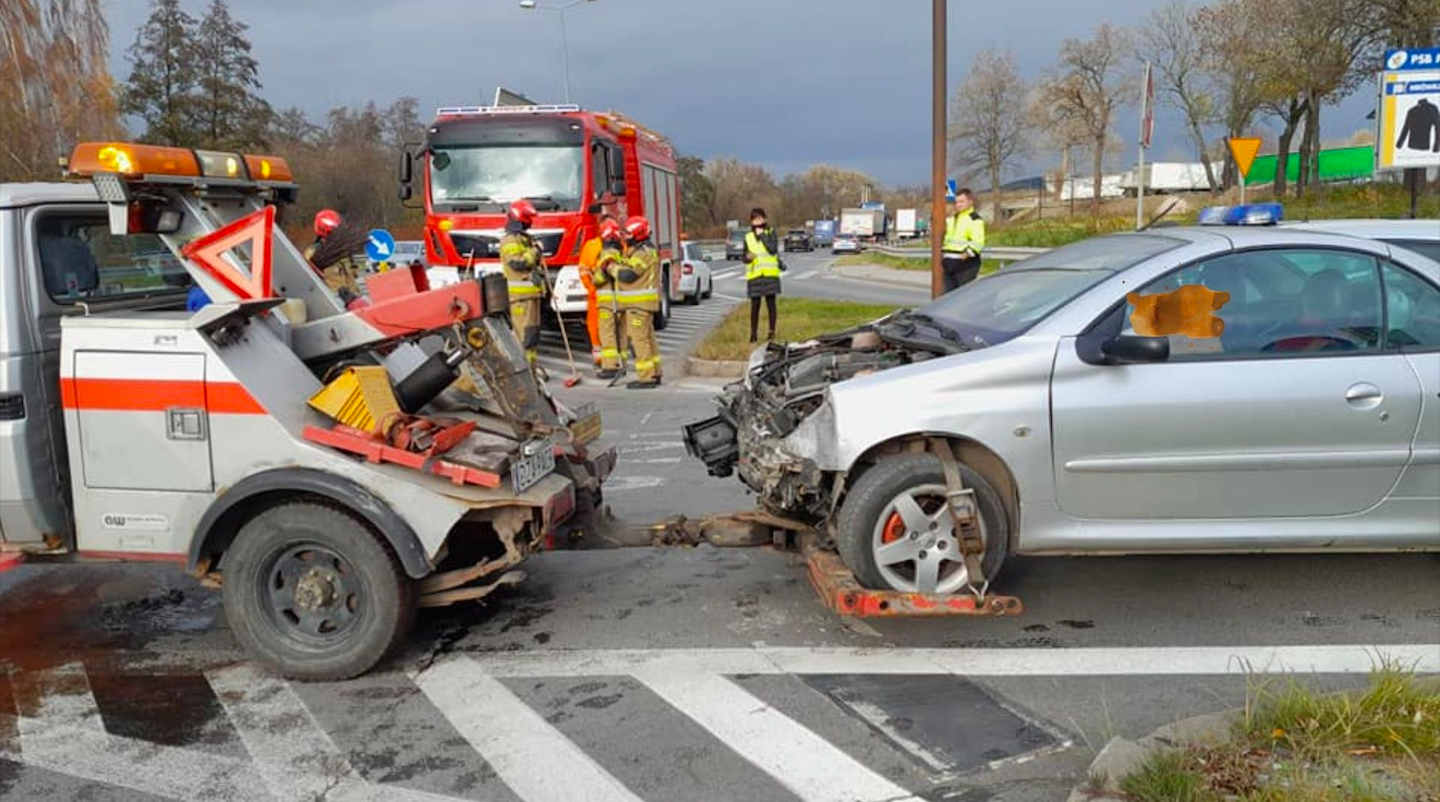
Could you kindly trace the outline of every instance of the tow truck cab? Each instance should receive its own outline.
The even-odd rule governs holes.
[[[78,146],[70,170],[93,183],[0,184],[0,550],[84,557],[175,562],[223,589],[230,628],[246,650],[287,677],[334,680],[365,672],[404,638],[418,607],[478,598],[524,577],[514,566],[600,502],[600,485],[615,465],[614,449],[597,440],[599,419],[565,409],[535,379],[505,319],[504,282],[469,281],[432,291],[420,271],[392,271],[372,284],[366,306],[347,309],[274,222],[297,191],[281,158],[94,142]],[[358,366],[380,367],[408,421],[475,427],[441,450],[419,447],[384,420],[364,431],[338,426],[308,402],[339,372]],[[197,285],[212,302],[187,310],[187,293]]]

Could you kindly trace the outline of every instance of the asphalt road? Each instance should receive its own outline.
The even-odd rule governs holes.
[[[1179,718],[1239,706],[1261,673],[1294,670],[1325,686],[1354,685],[1378,656],[1394,656],[1440,670],[1440,556],[1422,554],[1010,560],[998,589],[1022,597],[1028,611],[1015,619],[839,619],[819,603],[794,557],[777,551],[700,548],[559,552],[529,560],[527,581],[480,604],[426,611],[404,652],[372,674],[348,683],[280,682],[240,658],[216,597],[173,568],[129,565],[28,565],[0,574],[0,799],[34,800],[648,800],[1063,800],[1110,736],[1138,737]],[[636,523],[749,508],[751,500],[735,479],[712,479],[682,450],[679,427],[709,415],[718,383],[681,378],[658,392],[607,388],[593,380],[559,394],[569,402],[595,401],[622,456],[607,499],[617,519]],[[821,257],[794,256],[785,292],[856,298],[894,289],[832,277]],[[716,300],[744,290],[721,276]]]
[[[782,293],[798,297],[853,301],[900,306],[916,306],[929,300],[929,292],[923,287],[849,278],[838,274],[831,268],[835,259],[827,249],[809,253],[787,253],[782,255],[788,269],[782,277]],[[716,294],[744,298],[743,266],[735,262],[712,262],[712,269],[716,278]]]

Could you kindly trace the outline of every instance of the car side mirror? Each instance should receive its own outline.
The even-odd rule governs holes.
[[[587,213],[592,214],[600,214],[603,210],[603,203],[599,202],[596,202],[587,207]]]
[[[627,195],[627,186],[625,180],[621,179],[616,179],[612,181],[611,188],[611,193],[617,197],[623,197]]]
[[[411,184],[413,177],[413,173],[412,156],[408,149],[404,149],[400,154],[398,166],[398,181],[402,184]]]
[[[1168,360],[1170,353],[1170,343],[1168,337],[1148,337],[1129,335],[1119,335],[1105,341],[1101,346],[1101,352],[1111,364],[1163,362]]]
[[[398,189],[398,197],[402,202],[410,200],[413,196],[413,188],[411,184],[407,183],[402,183]]]

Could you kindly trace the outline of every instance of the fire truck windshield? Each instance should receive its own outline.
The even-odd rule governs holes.
[[[430,163],[431,203],[438,209],[458,210],[465,207],[488,211],[521,198],[529,198],[540,211],[577,211],[580,207],[582,190],[583,148],[574,145],[486,146],[452,146],[433,148]]]

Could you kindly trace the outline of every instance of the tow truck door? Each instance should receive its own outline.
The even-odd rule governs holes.
[[[81,455],[85,486],[93,489],[210,492],[213,488],[209,426],[205,400],[205,355],[197,353],[130,353],[86,350],[76,352],[71,400],[78,411]]]

